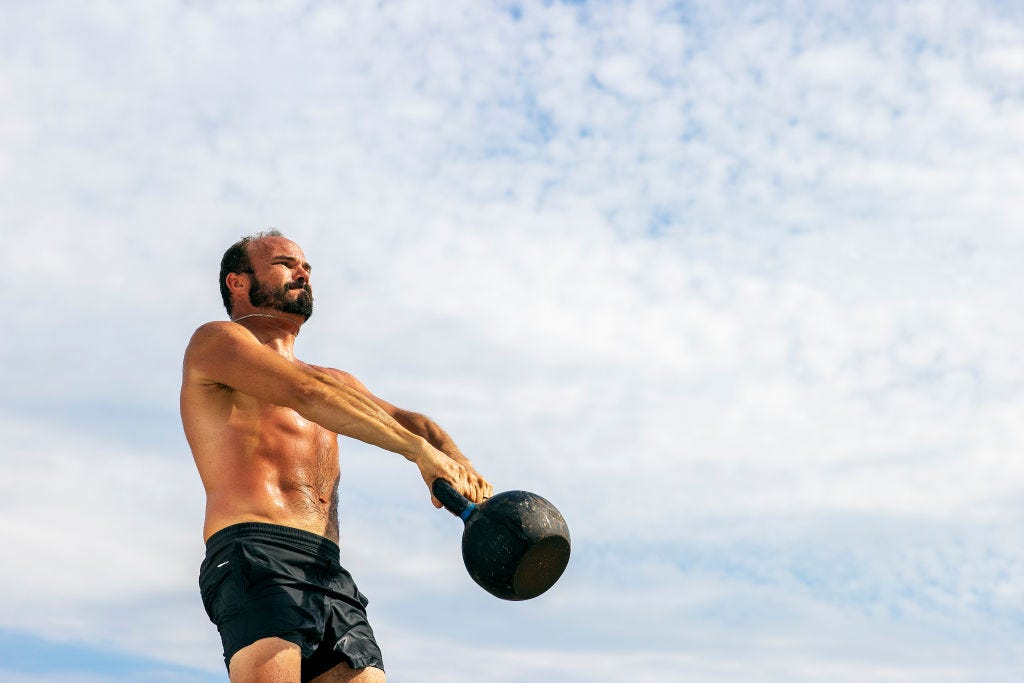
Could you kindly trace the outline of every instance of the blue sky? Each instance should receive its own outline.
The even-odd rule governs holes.
[[[0,282],[8,293],[0,397],[0,541],[7,550],[0,576],[0,682],[225,681],[217,636],[197,599],[203,496],[176,414],[181,354],[194,327],[222,316],[215,275],[222,250],[241,235],[274,225],[300,242],[314,266],[318,309],[296,346],[303,359],[349,370],[385,399],[435,417],[500,489],[533,489],[558,504],[573,531],[573,562],[556,588],[530,603],[497,602],[468,580],[458,554],[458,521],[429,507],[419,477],[398,457],[345,441],[341,501],[343,558],[366,594],[393,681],[547,681],[634,681],[1016,683],[1024,666],[1024,508],[1024,365],[1019,352],[1024,249],[1024,14],[1007,3],[348,2],[194,3],[166,0],[125,7],[114,3],[0,3],[0,223],[5,241]]]

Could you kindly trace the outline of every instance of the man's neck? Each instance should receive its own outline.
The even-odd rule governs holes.
[[[252,332],[262,343],[270,345],[286,355],[291,357],[294,341],[301,329],[301,323],[290,316],[274,313],[252,312],[233,317],[232,321],[244,326]]]

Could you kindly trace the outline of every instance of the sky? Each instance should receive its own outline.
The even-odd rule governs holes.
[[[499,490],[533,490],[558,505],[572,530],[572,560],[557,586],[533,601],[501,602],[476,587],[461,566],[461,522],[431,506],[417,471],[396,455],[342,439],[341,557],[365,595],[391,680],[412,683],[636,681],[640,683],[1019,683],[1024,667],[1024,367],[1019,293],[1024,290],[1024,10],[1015,2],[604,2],[449,0],[116,3],[0,0],[0,282],[8,302],[0,348],[0,683],[226,682],[218,637],[198,598],[204,495],[177,417],[182,353],[195,327],[224,316],[215,279],[221,253],[240,236],[275,226],[300,244],[313,265],[317,308],[295,346],[301,359],[350,371],[384,399],[435,418]]]

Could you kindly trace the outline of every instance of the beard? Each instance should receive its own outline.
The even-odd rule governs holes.
[[[271,289],[253,275],[253,285],[249,291],[250,304],[255,307],[270,308],[285,313],[302,315],[306,321],[311,317],[313,309],[313,297],[311,287],[307,284],[294,284],[286,285],[278,289]],[[289,292],[295,289],[302,290],[294,300],[289,298]]]

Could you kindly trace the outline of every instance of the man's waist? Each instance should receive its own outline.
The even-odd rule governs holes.
[[[340,556],[339,545],[327,537],[306,530],[284,525],[263,522],[247,521],[229,525],[213,533],[206,541],[206,548],[208,557],[226,545],[238,541],[254,540],[279,543],[313,554],[337,561]]]

